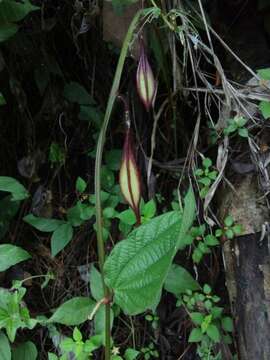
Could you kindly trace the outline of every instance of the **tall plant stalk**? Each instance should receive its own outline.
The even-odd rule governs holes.
[[[101,191],[101,170],[104,145],[106,138],[106,134],[112,111],[117,96],[122,73],[129,46],[131,42],[138,23],[142,14],[143,14],[144,10],[140,10],[135,15],[129,27],[128,31],[124,40],[117,66],[105,113],[103,124],[99,136],[97,147],[95,170],[95,190],[96,208],[97,242],[99,263],[103,286],[106,311],[105,309],[105,360],[110,360],[110,319],[110,300],[111,296],[110,291],[105,282],[104,274],[105,251],[102,231],[103,227],[102,220]]]

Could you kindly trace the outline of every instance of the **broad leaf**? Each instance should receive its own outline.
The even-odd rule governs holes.
[[[93,297],[96,301],[100,301],[104,296],[103,288],[102,279],[100,272],[96,269],[94,265],[92,263],[90,271],[90,285],[91,293]]]
[[[133,360],[137,359],[140,354],[140,352],[134,349],[130,348],[129,348],[125,351],[124,358],[126,360]]]
[[[3,360],[11,360],[11,354],[10,345],[8,340],[6,336],[3,332],[0,332],[0,359]]]
[[[2,0],[0,3],[0,42],[4,41],[14,35],[18,30],[18,25],[13,23],[22,20],[26,16],[32,11],[40,9],[38,7],[31,4],[29,0],[23,0],[20,2],[13,0]]]
[[[21,20],[25,17],[31,12],[35,10],[39,10],[39,7],[35,6],[32,5],[29,0],[23,0],[22,2],[18,2],[13,0],[3,0],[0,4],[0,22],[3,23],[16,22]]]
[[[26,251],[19,247],[9,244],[1,244],[0,247],[0,272],[7,270],[10,267],[20,262],[28,259],[31,258],[30,254]]]
[[[179,294],[185,293],[185,291],[189,289],[193,291],[200,289],[200,285],[198,283],[187,270],[180,266],[173,263],[166,278],[164,286],[165,290],[172,293],[176,295],[181,295]]]
[[[10,23],[8,24],[1,24],[0,22],[0,42],[6,41],[6,40],[14,35],[15,35],[18,30],[18,26],[15,24]]]
[[[175,249],[181,224],[179,212],[169,212],[154,219],[136,229],[124,240],[117,244],[106,261],[104,269],[105,273],[105,281],[109,287],[113,290],[114,296],[114,300],[126,313],[134,315],[142,312],[152,307],[157,301],[160,295],[162,286],[165,279],[175,253]]]
[[[95,103],[91,96],[83,86],[76,82],[69,82],[71,83],[65,85],[64,90],[64,96],[68,101],[80,104],[81,105],[90,105]]]
[[[65,223],[61,225],[53,232],[53,234],[51,240],[51,252],[53,257],[57,255],[72,239],[73,235],[73,229],[71,224],[69,223]]]
[[[270,80],[270,68],[263,68],[265,69],[261,69],[257,70],[258,75],[262,78],[260,79],[266,80]]]
[[[264,118],[265,119],[269,119],[270,117],[270,101],[261,101],[259,105],[259,109],[260,109]]]
[[[96,305],[94,301],[88,297],[76,297],[67,301],[61,305],[49,319],[47,323],[59,323],[65,325],[78,325],[86,321]]]
[[[51,219],[39,217],[37,217],[31,214],[28,215],[23,218],[23,219],[25,222],[31,225],[35,228],[40,231],[47,232],[52,232],[56,230],[59,226],[65,223],[64,221],[56,219]]]
[[[192,187],[190,187],[184,200],[184,211],[183,213],[181,225],[180,232],[177,243],[177,248],[180,249],[184,247],[185,247],[185,243],[183,242],[183,238],[184,236],[192,225],[195,217],[196,211],[196,202],[194,194]]]
[[[189,336],[188,342],[193,343],[199,342],[201,341],[203,337],[203,333],[202,333],[201,329],[197,328],[194,328],[191,332]]]
[[[27,191],[23,185],[19,183],[16,179],[12,178],[13,177],[0,176],[0,191],[10,192],[12,196],[12,200],[15,201],[22,200],[26,199],[29,195]]]
[[[103,303],[99,308],[96,314],[95,313],[94,322],[95,334],[97,334],[102,335],[104,344],[105,342],[105,310],[106,312],[105,306]],[[110,327],[112,330],[114,318],[114,313],[112,309],[110,309]]]
[[[12,360],[36,360],[38,355],[37,349],[34,343],[30,341],[24,342],[26,343],[21,344],[13,349],[12,354]]]

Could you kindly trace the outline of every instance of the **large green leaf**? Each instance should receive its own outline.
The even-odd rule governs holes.
[[[93,297],[96,301],[100,301],[104,296],[103,286],[102,282],[102,278],[100,272],[95,268],[94,264],[91,265],[90,274],[90,285],[91,293]]]
[[[73,235],[73,229],[71,224],[69,223],[65,223],[61,225],[60,225],[53,233],[51,240],[51,250],[52,256],[56,256],[72,239]]]
[[[155,304],[160,295],[162,286],[165,279],[173,257],[175,253],[176,244],[181,224],[179,212],[170,212],[155,218],[132,232],[127,239],[117,244],[106,261],[104,269],[105,271],[105,280],[108,286],[113,290],[114,296],[114,300],[126,313],[134,315],[144,311]]]
[[[55,219],[51,219],[47,218],[37,217],[32,214],[29,214],[22,219],[27,223],[31,225],[35,228],[40,231],[47,232],[52,232],[56,230],[60,225],[65,224],[65,222],[61,220]]]
[[[29,195],[27,191],[23,185],[19,183],[16,179],[12,178],[13,177],[0,176],[0,191],[9,192],[10,192],[12,196],[12,200],[15,201],[23,200],[29,196]]]
[[[81,105],[91,105],[95,104],[94,100],[93,99],[86,89],[80,84],[76,82],[71,82],[67,84],[66,84],[64,88],[64,97],[71,102],[77,103]]]
[[[7,270],[10,267],[20,262],[28,259],[31,257],[30,254],[21,248],[10,244],[3,244],[1,245],[0,246],[0,272]]]
[[[0,42],[2,42],[6,40],[14,35],[15,35],[18,30],[18,25],[10,23],[8,24],[1,24],[0,22]]]
[[[3,360],[11,360],[11,354],[10,345],[8,340],[6,336],[3,332],[0,332],[0,359]]]
[[[12,360],[36,360],[38,355],[37,349],[34,343],[30,341],[24,342],[26,343],[21,344],[13,349],[12,354]]]
[[[180,266],[173,263],[166,278],[164,286],[165,290],[174,294],[177,295],[184,293],[187,289],[193,290],[197,290],[201,287],[198,283],[187,270]]]
[[[39,7],[32,5],[29,0],[24,0],[20,2],[19,2],[12,0],[3,0],[0,4],[0,23],[5,23],[16,22],[21,20],[25,17],[31,12],[39,9]]]
[[[96,304],[93,300],[88,297],[76,297],[69,300],[64,303],[59,307],[48,321],[50,323],[58,323],[69,326],[78,325],[86,321],[93,310]]]
[[[177,248],[180,249],[184,248],[186,245],[184,241],[183,242],[183,237],[185,236],[192,224],[193,224],[196,212],[196,202],[194,194],[192,187],[190,187],[185,197],[184,202],[184,210],[182,218],[181,226],[179,235],[177,243]]]
[[[20,21],[25,17],[31,12],[40,8],[32,5],[29,0],[23,0],[20,2],[12,0],[2,0],[0,3],[0,42],[4,41],[14,35],[18,30],[18,26],[14,22]]]
[[[108,287],[112,289],[114,296],[114,301],[121,307],[123,311],[131,315],[135,315],[156,306],[160,297],[163,284],[167,275],[173,259],[178,249],[186,247],[185,240],[186,234],[193,222],[196,208],[195,200],[192,188],[188,192],[184,200],[185,205],[182,217],[178,211],[169,212],[153,219],[131,232],[127,239],[122,241],[116,245],[112,252],[105,262],[104,270],[105,274],[105,281]]]

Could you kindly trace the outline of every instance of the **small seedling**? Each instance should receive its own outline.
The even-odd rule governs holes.
[[[239,235],[243,234],[243,226],[240,224],[235,224],[233,217],[229,215],[225,219],[223,228],[215,230],[215,235],[218,239],[219,237],[222,238],[224,240],[228,239],[230,240],[237,236],[241,236]]]
[[[235,116],[234,118],[228,119],[228,125],[224,130],[224,134],[227,135],[238,133],[238,135],[244,138],[247,138],[249,135],[248,130],[245,126],[247,122],[247,119],[241,116]]]
[[[153,343],[150,343],[148,346],[141,349],[141,352],[144,360],[148,360],[154,358],[159,358],[159,354],[155,347]]]
[[[205,254],[209,254],[211,252],[210,248],[219,245],[220,243],[216,236],[215,236],[211,234],[205,235],[206,227],[204,224],[203,225],[191,228],[185,239],[185,243],[188,245],[194,245],[194,249],[193,251],[192,258],[195,263],[199,263]]]
[[[198,355],[200,355],[202,359],[219,359],[216,354],[212,352],[215,343],[222,341],[228,344],[232,343],[232,337],[228,334],[233,332],[233,323],[231,318],[223,315],[224,309],[218,305],[221,299],[217,296],[211,294],[213,289],[207,284],[205,284],[202,292],[192,292],[191,290],[187,290],[180,300],[187,310],[192,321],[195,326],[191,332],[189,338],[189,342],[199,344],[197,351]]]
[[[156,330],[158,328],[159,324],[159,317],[157,315],[153,314],[149,314],[145,316],[146,321],[150,322],[153,329]]]
[[[212,168],[212,160],[209,158],[204,158],[202,163],[203,167],[204,168],[200,168],[195,171],[195,175],[199,184],[200,184],[200,195],[202,199],[205,198],[208,192],[210,187],[217,177],[218,172]]]

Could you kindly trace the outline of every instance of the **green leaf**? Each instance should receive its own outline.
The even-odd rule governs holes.
[[[249,136],[248,129],[244,128],[240,128],[238,131],[238,133],[241,137],[245,138],[249,138],[247,137]]]
[[[23,185],[19,183],[16,179],[12,178],[13,177],[0,176],[0,191],[9,192],[10,192],[12,196],[12,200],[15,201],[23,200],[27,198],[28,198],[29,194],[28,192]]]
[[[58,358],[55,354],[48,352],[48,360],[58,360]]]
[[[103,210],[103,214],[104,218],[109,219],[111,219],[115,217],[116,213],[115,209],[112,207],[107,207]]]
[[[63,165],[65,162],[65,157],[66,157],[64,149],[57,143],[53,142],[52,142],[50,146],[49,153],[49,160],[52,164],[56,164]]]
[[[203,287],[203,292],[207,295],[209,295],[210,294],[212,290],[210,286],[207,284],[206,283]]]
[[[64,90],[64,96],[68,101],[80,104],[81,105],[94,105],[95,103],[91,96],[83,86],[76,82],[69,82],[71,83],[65,85]]]
[[[264,118],[265,119],[266,119],[270,118],[270,101],[261,101],[259,104],[259,108],[262,113],[262,114]]]
[[[4,333],[2,332],[0,332],[0,359],[3,360],[11,360],[11,352],[10,345],[8,339]]]
[[[95,302],[88,297],[74,297],[61,305],[47,321],[49,323],[58,323],[69,326],[78,325],[86,321],[93,310],[95,306]]]
[[[0,106],[2,106],[6,104],[6,101],[2,93],[0,91]],[[0,34],[1,32],[1,25],[0,27]]]
[[[232,229],[229,229],[225,231],[225,234],[228,239],[233,239],[234,237],[234,233]]]
[[[105,345],[105,310],[106,312],[105,306],[103,303],[99,308],[96,314],[95,313],[94,322],[95,334],[102,335],[102,340]],[[112,309],[110,309],[110,327],[112,330],[114,318],[114,313]]]
[[[76,326],[73,331],[73,338],[75,342],[79,342],[82,341],[82,335],[80,331]]]
[[[74,339],[68,338],[64,338],[61,342],[60,347],[62,351],[67,352],[73,352],[75,350],[76,346],[76,345],[73,340]],[[66,360],[65,357],[64,359]]]
[[[204,319],[204,315],[202,313],[198,312],[194,312],[190,313],[190,315],[192,322],[196,325],[201,325]]]
[[[114,301],[121,307],[124,312],[134,315],[144,311],[152,307],[156,303],[160,296],[163,283],[167,275],[173,257],[175,253],[177,237],[178,236],[181,224],[179,212],[170,212],[153,219],[131,232],[127,239],[120,242],[116,245],[110,255],[106,260],[104,269],[105,273],[105,282],[114,291]]]
[[[100,129],[104,116],[104,114],[98,107],[94,106],[89,106],[81,105],[80,107],[80,111],[78,116],[80,120],[90,122],[92,123],[94,128],[98,130]]]
[[[86,190],[87,184],[84,179],[83,179],[80,177],[78,177],[76,181],[76,191],[80,193],[82,193]]]
[[[81,216],[82,214],[82,205],[80,201],[78,201],[75,206],[71,207],[67,212],[67,219],[70,224],[75,227],[78,226],[80,226],[84,221]]]
[[[242,128],[247,122],[247,119],[245,117],[241,116],[235,116],[234,118],[234,122],[235,122],[238,128]]]
[[[130,348],[126,349],[126,350],[124,354],[124,359],[127,360],[134,360],[139,356],[140,352],[134,349]]]
[[[20,262],[28,259],[32,256],[27,252],[21,248],[10,244],[1,244],[0,247],[0,272],[7,270],[10,267]]]
[[[200,285],[198,283],[187,270],[180,266],[175,264],[172,264],[169,271],[165,281],[164,287],[166,291],[170,292],[176,295],[178,295],[186,292],[187,288],[193,291],[200,289]]]
[[[122,150],[118,149],[112,149],[114,150],[107,151],[105,154],[105,160],[107,167],[111,170],[116,171],[120,169],[120,166],[122,154]]]
[[[201,329],[197,328],[194,328],[191,332],[189,336],[188,342],[192,343],[196,343],[201,341],[203,337],[203,335]]]
[[[110,191],[114,185],[115,184],[115,180],[114,173],[105,166],[102,166],[101,171],[101,183],[102,189],[107,190],[105,191]]]
[[[95,335],[90,338],[91,339],[86,340],[84,347],[84,351],[88,353],[92,353],[93,351],[97,349],[103,344],[102,340],[102,335]]]
[[[3,0],[0,4],[0,23],[3,23],[16,22],[20,21],[25,17],[31,12],[37,10],[39,10],[39,7],[32,5],[29,0],[24,0],[20,3],[13,0]]]
[[[223,310],[223,308],[221,307],[214,306],[214,308],[213,306],[211,310],[211,314],[213,318],[213,319],[217,319],[221,317]]]
[[[134,225],[136,222],[136,217],[133,210],[129,209],[118,214],[117,217],[118,218],[125,224],[130,225]]]
[[[223,317],[221,321],[222,327],[225,331],[229,332],[233,332],[233,322],[231,318],[229,317]]]
[[[195,263],[199,263],[201,260],[203,256],[203,254],[199,248],[195,248],[194,252],[193,250],[192,258]]]
[[[90,285],[91,293],[93,297],[97,302],[101,300],[104,296],[103,286],[102,282],[102,278],[100,272],[96,269],[94,265],[92,263],[90,270]]]
[[[266,80],[270,80],[270,68],[264,68],[266,69],[261,69],[257,70],[257,74],[259,75],[261,79]]]
[[[199,242],[198,247],[199,250],[204,254],[210,253],[210,250],[207,245],[203,242]]]
[[[207,235],[204,239],[205,244],[209,246],[215,246],[220,244],[217,238],[213,235],[209,235],[211,234]]]
[[[230,227],[233,225],[234,221],[233,217],[229,215],[229,216],[226,217],[224,221],[225,226]]]
[[[205,177],[198,179],[198,182],[206,186],[210,186],[211,182],[212,182],[211,179],[208,178],[208,177]]]
[[[203,164],[204,168],[208,168],[212,166],[212,160],[209,158],[204,158],[203,160]]]
[[[12,24],[12,23],[5,24],[1,23],[1,19],[0,21],[0,42],[6,41],[8,39],[16,34],[19,28],[16,24]]]
[[[177,248],[180,249],[185,247],[185,245],[184,238],[189,229],[192,225],[193,224],[196,212],[196,202],[194,194],[192,187],[190,187],[184,200],[184,209],[182,217],[181,226],[177,242]]]
[[[235,235],[241,235],[243,232],[243,226],[241,224],[238,224],[234,225],[232,229]]]
[[[212,319],[212,314],[208,314],[210,315],[205,316],[201,325],[201,329],[203,333],[205,333],[211,323]]]
[[[142,212],[143,216],[144,216],[149,219],[154,217],[156,213],[156,204],[154,200],[152,199],[146,203],[143,207]]]
[[[231,124],[227,127],[224,129],[224,134],[227,135],[228,135],[236,131],[237,129],[237,125],[238,124],[234,123],[232,124]]]
[[[216,325],[212,324],[211,324],[207,327],[206,331],[207,335],[215,342],[219,342],[220,340],[220,333]]]
[[[53,233],[51,240],[51,252],[53,257],[57,255],[72,239],[73,235],[73,230],[72,225],[68,223],[63,223],[65,224],[60,225]]]
[[[64,224],[65,224],[65,222],[61,220],[55,219],[51,219],[39,217],[37,217],[32,214],[27,214],[23,219],[25,222],[31,225],[38,230],[44,232],[51,232],[55,231],[58,227]]]
[[[34,343],[30,341],[28,341],[16,347],[12,350],[12,360],[36,360],[38,355],[37,349]]]

